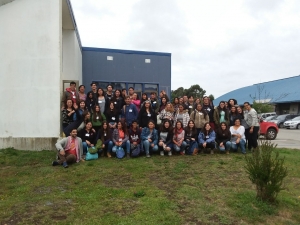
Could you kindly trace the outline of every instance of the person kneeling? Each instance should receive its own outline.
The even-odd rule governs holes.
[[[215,144],[215,133],[212,129],[209,123],[205,123],[203,128],[199,134],[198,138],[199,146],[203,153],[204,148],[205,149],[211,148],[211,154],[214,154]]]
[[[77,131],[76,129],[72,129],[70,136],[66,137],[56,143],[55,146],[56,147],[58,151],[57,155],[59,160],[57,161],[53,161],[52,164],[54,166],[59,165],[63,165],[64,168],[68,168],[68,164],[78,162],[83,159],[82,158],[83,151],[82,142],[81,138],[77,137]]]
[[[172,156],[172,150],[171,150],[173,145],[172,142],[173,137],[173,133],[171,125],[169,120],[165,120],[163,124],[161,126],[159,136],[159,143],[160,155],[163,156],[164,156],[164,152],[167,152],[168,154],[168,156]]]

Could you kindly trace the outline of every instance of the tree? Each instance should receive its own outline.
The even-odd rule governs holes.
[[[201,88],[198,84],[194,84],[196,85],[192,85],[189,89],[186,89],[185,95],[190,96],[190,95],[194,97],[195,98],[203,98],[204,94],[205,96],[206,91]]]
[[[205,95],[206,91],[201,88],[198,84],[194,84],[196,85],[191,85],[191,87],[187,89],[186,89],[182,87],[177,88],[176,90],[172,90],[171,93],[171,98],[174,99],[176,97],[181,97],[185,95],[190,96],[190,95],[194,97],[195,98],[201,98]]]
[[[258,84],[256,85],[257,91],[252,96],[250,93],[250,96],[253,100],[253,108],[259,113],[263,113],[267,112],[274,111],[274,105],[273,103],[279,100],[284,98],[290,94],[291,93],[282,93],[278,96],[276,98],[267,90],[266,89],[264,84]]]
[[[207,97],[209,97],[212,102],[215,98],[214,95],[211,94]]]

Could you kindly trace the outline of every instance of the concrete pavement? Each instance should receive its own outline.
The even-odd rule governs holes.
[[[277,145],[277,147],[280,148],[284,148],[299,149],[300,151],[300,130],[290,129],[283,128],[279,129],[279,132],[275,140],[271,142],[278,144]]]

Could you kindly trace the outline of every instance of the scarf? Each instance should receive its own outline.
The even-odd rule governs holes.
[[[77,155],[76,159],[77,158],[76,162],[79,162],[80,161],[80,157],[78,145],[78,139],[76,138],[75,137],[74,141],[76,152],[76,157]],[[70,136],[68,137],[67,138],[67,144],[65,150],[67,150],[65,151],[70,150],[71,143],[72,141],[72,137]]]
[[[182,133],[183,129],[183,128],[178,129],[180,130],[176,129],[175,132],[176,137],[177,139],[178,135]]]

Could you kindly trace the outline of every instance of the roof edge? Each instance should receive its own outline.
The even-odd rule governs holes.
[[[82,47],[82,50],[85,51],[105,52],[114,53],[131,54],[149,55],[166,56],[171,57],[171,53],[158,52],[140,51],[134,50],[130,50],[112,49],[104,48],[86,47]]]

